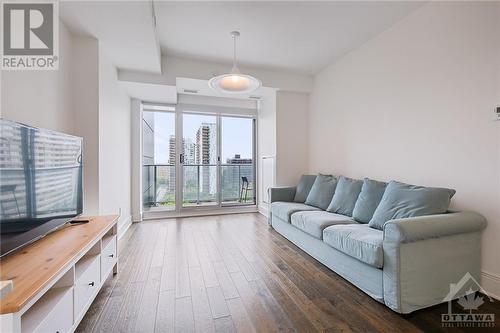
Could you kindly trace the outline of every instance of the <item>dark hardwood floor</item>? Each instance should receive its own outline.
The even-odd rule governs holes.
[[[312,258],[267,226],[266,219],[259,214],[235,214],[230,215],[151,221],[134,224],[120,242],[119,274],[108,279],[77,330],[81,332],[258,332],[284,331],[311,332],[317,331],[340,332],[412,332],[416,331],[437,332],[442,331],[451,332],[476,331],[469,328],[441,328],[441,314],[447,312],[447,305],[443,304],[406,315],[400,315],[374,300]],[[488,330],[499,331],[500,301],[482,305],[481,310],[496,315],[496,327]]]

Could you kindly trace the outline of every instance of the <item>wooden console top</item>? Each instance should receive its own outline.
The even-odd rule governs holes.
[[[91,221],[86,224],[69,225],[39,240],[16,252],[1,259],[0,264],[0,281],[13,280],[13,289],[0,302],[0,314],[19,312],[25,305],[55,278],[85,250],[86,250],[116,224],[118,219],[117,215],[103,216],[88,217]]]

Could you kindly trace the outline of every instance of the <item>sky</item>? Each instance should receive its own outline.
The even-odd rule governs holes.
[[[233,158],[235,154],[240,154],[242,158],[252,158],[253,146],[252,132],[253,120],[248,118],[227,117],[223,116],[221,119],[221,132],[222,162],[224,162],[229,158]],[[155,134],[155,164],[167,164],[169,157],[169,137],[175,133],[175,114],[167,112],[155,112],[154,132]],[[191,138],[192,142],[196,142],[196,132],[202,123],[216,123],[216,117],[209,115],[203,115],[183,114],[183,134],[184,138]]]

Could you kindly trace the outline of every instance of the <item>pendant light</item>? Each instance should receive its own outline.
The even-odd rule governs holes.
[[[255,90],[261,86],[261,81],[256,78],[249,75],[241,74],[237,66],[236,59],[236,40],[241,34],[237,31],[232,31],[231,34],[233,41],[233,66],[229,74],[225,74],[214,77],[209,80],[209,86],[214,90],[218,92],[229,93],[249,93]]]

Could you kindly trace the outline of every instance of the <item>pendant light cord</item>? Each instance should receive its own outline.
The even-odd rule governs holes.
[[[237,36],[235,35],[233,35],[233,66],[236,67],[236,40]]]

